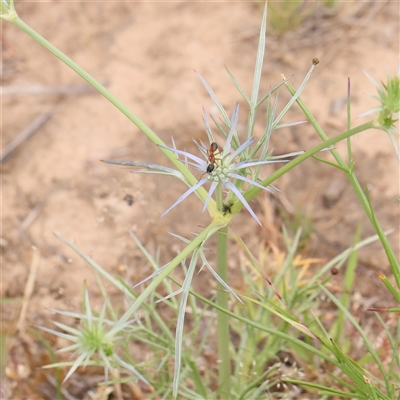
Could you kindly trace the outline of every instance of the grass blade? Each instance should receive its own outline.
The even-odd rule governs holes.
[[[247,95],[241,87],[237,80],[236,79],[233,75],[228,69],[229,68],[225,67],[233,82],[238,90],[246,101],[249,106],[250,104],[250,100]]]
[[[193,254],[184,282],[182,286],[182,293],[177,320],[175,343],[175,364],[173,384],[173,397],[176,398],[178,393],[182,358],[183,331],[186,306],[191,284],[197,262],[199,254],[199,250],[197,248],[193,253]]]
[[[257,107],[257,103],[260,83],[262,71],[263,60],[265,51],[266,35],[267,4],[266,1],[264,8],[258,46],[256,62],[252,89],[249,114],[247,132],[247,139],[253,136],[253,132],[255,120],[255,112]]]

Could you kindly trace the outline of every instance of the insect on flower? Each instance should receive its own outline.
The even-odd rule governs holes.
[[[217,143],[213,142],[213,144],[212,142],[208,151],[209,161],[211,164],[215,164],[216,161],[215,154],[218,150],[218,153],[220,153]]]
[[[190,165],[199,171],[204,171],[198,182],[189,188],[185,193],[180,196],[178,200],[163,213],[161,217],[165,215],[173,208],[201,186],[207,183],[211,183],[207,197],[204,202],[203,213],[207,207],[208,203],[218,186],[221,185],[226,189],[230,190],[245,207],[257,222],[261,225],[261,223],[242,194],[241,189],[235,186],[234,182],[242,181],[266,191],[270,191],[269,187],[264,187],[259,183],[257,178],[254,180],[246,176],[252,173],[250,167],[263,165],[274,162],[286,162],[286,160],[256,159],[248,159],[244,152],[256,141],[253,137],[249,137],[246,141],[239,145],[232,151],[232,147],[231,143],[236,130],[236,125],[238,117],[238,104],[236,104],[231,119],[231,127],[226,137],[226,141],[221,151],[218,144],[214,142],[205,111],[204,112],[204,120],[211,144],[209,148],[205,146],[203,142],[198,143],[194,141],[198,148],[205,158],[205,161],[195,155],[185,151],[179,150],[174,147],[160,146],[184,157],[185,163]],[[222,210],[225,215],[231,212],[231,205],[226,203],[226,207]],[[207,173],[208,177],[202,177]],[[220,154],[220,158],[215,157]]]
[[[233,205],[233,203],[229,202],[231,203],[225,204],[225,203],[223,204],[222,211],[223,215],[225,215],[229,213],[230,215],[232,212],[232,210],[231,209]]]
[[[218,153],[220,153],[217,143],[213,142],[212,142],[208,151],[207,152],[209,164],[207,166],[206,172],[210,174],[210,173],[214,171],[217,165],[216,164],[216,160],[218,160],[219,159],[215,158],[215,154],[218,150]]]

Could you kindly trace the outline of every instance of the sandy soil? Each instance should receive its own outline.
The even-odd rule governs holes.
[[[84,281],[95,292],[94,275],[81,259],[55,237],[55,232],[71,241],[110,272],[122,275],[127,281],[136,282],[148,274],[149,268],[127,232],[131,228],[151,252],[161,248],[161,262],[169,260],[183,245],[166,234],[170,232],[185,236],[208,223],[208,215],[201,215],[201,204],[193,195],[164,218],[158,216],[185,191],[185,186],[171,179],[134,174],[125,169],[101,163],[99,159],[122,159],[167,164],[162,155],[132,123],[101,96],[93,92],[28,94],[23,90],[33,85],[86,87],[82,79],[25,34],[13,26],[2,23],[2,86],[16,90],[2,94],[2,148],[41,115],[50,112],[50,119],[4,161],[2,167],[2,297],[22,298],[33,256],[32,245],[38,249],[40,259],[33,293],[30,299],[26,323],[48,324],[51,317],[48,308],[79,309]],[[217,117],[217,110],[193,71],[197,71],[209,82],[228,111],[241,99],[225,70],[226,65],[247,91],[251,89],[261,10],[254,2],[228,3],[205,2],[201,3],[36,3],[22,2],[16,6],[21,18],[98,79],[168,143],[172,134],[178,147],[196,152],[192,139],[206,139],[201,116],[201,106]],[[346,2],[332,9],[320,9],[310,14],[299,27],[284,34],[268,37],[264,73],[261,84],[263,93],[281,80],[281,73],[293,77],[293,85],[299,86],[314,57],[319,57],[320,62],[302,97],[328,135],[333,136],[345,130],[347,78],[351,78],[353,127],[367,120],[356,116],[377,105],[366,93],[374,93],[374,88],[362,71],[366,71],[377,80],[385,79],[387,68],[393,74],[399,59],[399,10],[396,2]],[[270,200],[252,204],[258,215],[283,208],[290,214],[298,207],[302,213],[311,216],[314,229],[305,249],[306,253],[330,258],[351,245],[358,224],[362,223],[364,238],[374,233],[344,175],[339,171],[311,159],[275,183],[284,193]],[[357,177],[369,188],[373,204],[384,229],[395,229],[389,240],[399,252],[399,212],[396,198],[399,194],[399,169],[390,140],[383,132],[371,131],[353,139]],[[388,262],[378,244],[362,250],[358,272],[361,278],[355,290],[363,294],[380,293],[376,272],[388,272]],[[294,128],[277,131],[272,140],[276,153],[307,149],[320,142],[309,125],[301,125]],[[261,228],[243,211],[232,225],[250,243],[269,240],[265,229]],[[285,118],[285,122],[304,119],[296,108]],[[11,394],[22,377],[16,372],[8,387]],[[5,321],[18,317],[18,312],[3,309]],[[264,121],[261,117],[256,124],[256,136],[263,131]],[[281,106],[290,97],[283,89],[280,93]],[[246,113],[242,102],[241,127]],[[133,204],[129,204],[125,195],[132,195]],[[233,253],[232,266],[239,260]],[[345,155],[345,145],[337,148]],[[27,367],[30,362],[18,360]]]

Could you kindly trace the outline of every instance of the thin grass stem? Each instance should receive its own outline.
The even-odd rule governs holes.
[[[230,389],[231,372],[229,348],[230,341],[229,324],[229,316],[224,312],[217,310],[217,339],[218,347],[219,371],[218,380],[219,384],[218,393],[221,398],[225,398],[229,397]],[[228,227],[224,227],[218,231],[217,238],[217,271],[222,280],[226,282],[228,277],[227,268],[227,253],[228,249],[227,245],[228,235],[227,236]],[[217,288],[217,304],[221,309],[228,310],[228,300],[229,296],[222,284],[218,283]]]

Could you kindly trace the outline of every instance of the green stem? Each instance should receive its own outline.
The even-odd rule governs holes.
[[[229,316],[225,313],[218,310],[217,313],[217,334],[218,356],[219,362],[218,381],[219,385],[218,390],[218,395],[223,399],[228,397],[230,392],[230,386],[231,372],[229,348],[230,341],[229,338]],[[217,239],[217,273],[226,283],[228,278],[227,263],[227,238],[228,228],[227,226],[218,230]],[[221,284],[218,282],[217,289],[217,305],[223,309],[228,310],[228,303],[229,295]],[[220,183],[216,190],[216,199],[218,211],[221,211],[223,207],[222,185]]]
[[[260,184],[265,187],[271,184],[280,177],[307,159],[324,149],[336,143],[363,131],[374,127],[372,120],[351,130],[343,133],[321,143],[297,157],[276,171],[263,181]],[[249,201],[255,197],[262,189],[254,186],[246,190],[244,194],[245,199]],[[234,214],[240,210],[244,205],[239,202],[238,201],[232,208],[232,214]],[[349,169],[345,163],[338,163],[347,170]],[[336,150],[331,150],[332,154]]]
[[[168,264],[159,274],[154,277],[150,283],[138,297],[134,301],[119,320],[117,326],[113,329],[119,329],[119,327],[130,319],[146,299],[148,297],[153,293],[158,285],[187,257],[213,234],[218,230],[219,226],[217,222],[215,220],[200,233],[171,261]],[[57,236],[60,240],[70,247],[101,274],[123,292],[124,292],[124,286],[117,280],[111,277],[109,274],[99,267],[96,267],[97,264],[95,263],[72,244],[65,239],[59,236]]]
[[[222,186],[220,182],[217,187],[215,193],[216,191],[216,201],[217,209],[221,212],[223,208],[223,199]]]
[[[374,215],[367,197],[356,177],[351,167],[349,168],[336,150],[331,150],[332,154],[343,170],[347,171],[346,174],[367,215],[374,227],[379,237],[387,256],[398,287],[400,287],[400,266],[383,230]],[[271,184],[277,179],[305,160],[323,149],[363,131],[376,127],[373,120],[327,140],[327,137],[314,118],[309,112],[301,101],[299,104],[321,137],[325,141],[316,146],[285,165],[266,179],[260,183],[266,187]],[[257,195],[262,190],[254,186],[247,190],[244,194],[245,199],[249,201]],[[236,202],[231,210],[232,214],[236,214],[244,205],[240,202]]]
[[[195,185],[198,181],[195,177],[175,155],[174,153],[159,146],[167,146],[144,122],[102,85],[88,73],[72,60],[44,38],[28,25],[24,22],[16,15],[12,18],[7,19],[12,23],[26,33],[71,68],[91,85],[117,108],[145,134],[165,155],[171,162],[182,174],[191,186]],[[204,202],[207,196],[207,192],[203,187],[199,187],[196,191],[198,195]],[[214,200],[210,199],[208,208],[211,212],[216,211],[216,206]]]
[[[128,321],[133,315],[147,297],[153,293],[156,288],[176,267],[209,237],[215,232],[218,228],[217,222],[214,221],[209,225],[200,233],[170,262],[168,264],[159,274],[155,276],[151,282],[144,290],[136,299],[133,303],[119,320],[119,323],[122,324]]]
[[[352,164],[351,164],[347,174],[347,176],[363,207],[365,212],[376,231],[384,248],[386,254],[398,287],[400,288],[400,265],[381,226],[377,220],[371,207],[370,203],[366,194],[363,190],[354,173]],[[328,138],[312,114],[299,97],[296,101],[322,140],[326,142]],[[340,166],[346,166],[346,164],[340,155],[336,150],[330,151]],[[289,91],[292,95],[296,92],[293,86],[287,83],[286,85]],[[375,128],[374,123],[370,121],[371,126],[368,128]],[[354,129],[347,131],[352,133]],[[365,125],[361,125],[362,128]]]
[[[218,350],[219,368],[218,381],[219,383],[218,394],[221,399],[225,399],[229,397],[230,389],[231,372],[229,348],[230,343],[229,322],[229,316],[224,312],[217,310],[217,338]],[[217,240],[217,271],[220,277],[226,282],[228,277],[227,268],[227,237],[228,227],[224,227],[218,231]],[[228,310],[228,301],[229,295],[221,284],[218,282],[217,289],[217,304],[221,309]]]

